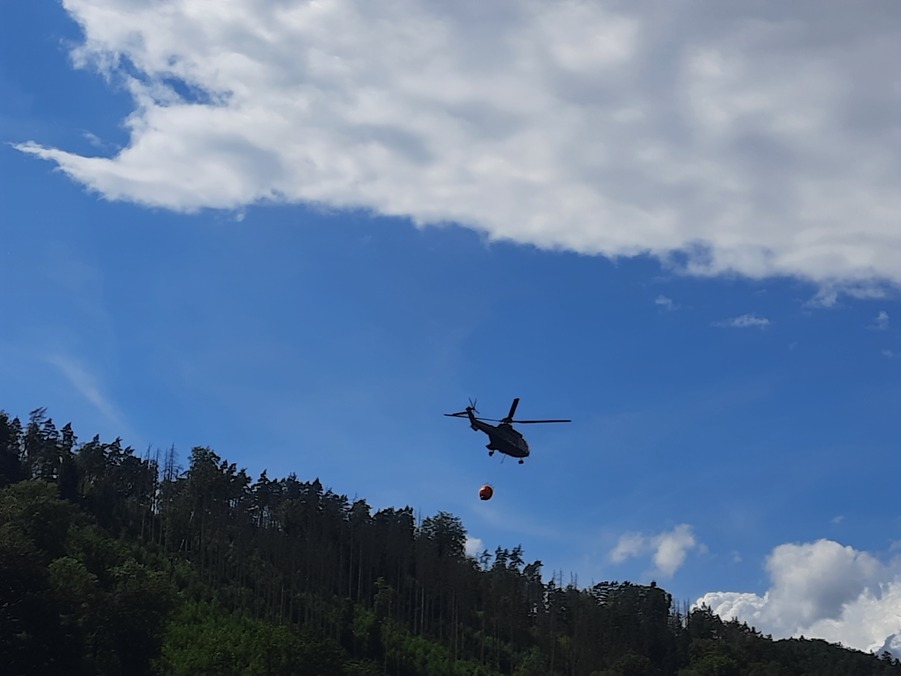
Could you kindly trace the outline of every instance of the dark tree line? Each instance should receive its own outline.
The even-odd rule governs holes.
[[[521,547],[499,548],[474,560],[465,554],[466,531],[458,518],[443,511],[418,523],[410,507],[377,510],[296,476],[270,480],[265,471],[255,480],[205,446],[192,449],[187,469],[178,467],[174,449],[140,455],[119,440],[78,442],[69,423],[59,431],[43,409],[33,410],[26,425],[0,411],[0,661],[15,673],[328,674],[516,674],[524,675],[703,674],[901,674],[901,664],[887,655],[880,659],[819,641],[774,641],[741,622],[724,622],[707,609],[679,610],[663,588],[608,581],[586,588],[542,578],[541,561],[527,562]]]

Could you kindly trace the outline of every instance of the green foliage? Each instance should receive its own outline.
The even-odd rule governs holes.
[[[10,419],[5,411],[0,410],[0,487],[24,480],[27,476],[22,463],[22,431],[21,424],[18,418]]]
[[[436,516],[425,518],[420,528],[420,533],[423,542],[428,543],[433,549],[435,556],[439,558],[462,559],[465,553],[466,532],[460,519],[446,512],[439,512]]]
[[[106,620],[110,629],[110,637],[120,664],[126,673],[133,674],[143,672],[159,652],[164,626],[175,599],[174,594],[165,576],[160,572],[151,570],[131,558],[112,570],[113,583],[107,593],[107,603]]]
[[[64,632],[58,620],[58,612],[47,571],[43,564],[41,553],[27,535],[17,528],[15,523],[4,520],[0,522],[0,663],[6,673],[65,673],[65,664],[69,656]],[[3,497],[0,491],[0,505]]]
[[[738,676],[742,673],[737,662],[730,656],[723,654],[711,654],[705,655],[697,661],[693,661],[691,666],[679,672],[680,676]]]
[[[130,555],[128,547],[88,523],[86,517],[70,504],[58,497],[52,485],[29,480],[0,490],[0,597],[1,655],[8,655],[13,664],[22,659],[40,665],[40,670],[49,673],[58,667],[69,673],[148,673],[151,660],[158,654],[164,624],[177,596],[165,574],[149,569]]]
[[[74,520],[84,521],[83,517],[69,504],[59,499],[55,487],[39,481],[24,481],[4,488],[0,502],[0,524],[15,525],[17,531],[34,544],[36,550],[45,564],[65,551],[68,532]]]
[[[327,638],[301,634],[287,627],[228,612],[215,605],[206,603],[188,603],[183,606],[167,627],[162,653],[158,666],[161,672],[175,676],[208,674],[212,676],[282,674],[310,675],[343,673],[343,655],[339,647]]]
[[[618,658],[614,664],[610,672],[611,676],[645,676],[659,671],[654,667],[650,659],[647,656],[628,653]]]
[[[386,622],[383,626],[383,641],[385,648],[385,663],[390,673],[413,674],[430,674],[436,676],[488,676],[497,672],[474,661],[455,659],[450,651],[445,646],[420,636],[413,635],[394,622]]]

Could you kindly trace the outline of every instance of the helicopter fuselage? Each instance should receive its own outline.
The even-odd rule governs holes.
[[[490,452],[498,451],[512,457],[521,459],[529,456],[530,452],[528,444],[522,435],[509,424],[503,422],[498,425],[492,425],[476,418],[471,409],[466,410],[469,419],[471,428],[476,431],[480,431],[489,436],[487,447]]]
[[[485,418],[476,417],[475,401],[470,399],[470,404],[465,410],[452,413],[444,413],[446,417],[467,418],[473,430],[485,433],[489,438],[489,442],[486,446],[491,456],[496,451],[518,459],[519,465],[524,462],[524,458],[530,455],[529,446],[522,434],[513,428],[512,424],[559,423],[573,422],[568,419],[518,419],[514,417],[520,399],[515,397],[507,414],[503,419]],[[492,426],[488,421],[500,423]]]

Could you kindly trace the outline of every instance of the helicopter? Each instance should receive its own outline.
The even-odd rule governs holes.
[[[512,427],[512,423],[523,424],[546,423],[567,423],[573,421],[566,419],[514,420],[514,415],[520,400],[517,396],[513,401],[507,416],[502,419],[491,419],[476,417],[477,410],[474,401],[470,399],[470,405],[463,411],[443,415],[450,417],[468,417],[472,430],[481,431],[488,435],[490,441],[486,446],[489,456],[493,455],[495,451],[518,459],[519,464],[523,464],[523,459],[531,454],[528,444],[523,435]],[[501,423],[497,425],[488,424],[494,422]]]

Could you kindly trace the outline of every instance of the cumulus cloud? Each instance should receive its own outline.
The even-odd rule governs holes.
[[[901,567],[895,562],[886,565],[869,553],[823,539],[812,543],[779,545],[768,557],[766,567],[770,580],[770,588],[762,595],[739,592],[710,592],[698,599],[697,604],[705,604],[724,619],[738,618],[777,638],[803,635],[809,638],[820,638],[862,650],[881,651],[885,645],[893,646],[896,636],[901,635]]]
[[[484,543],[482,539],[469,537],[467,536],[465,543],[465,552],[467,556],[477,558],[482,554],[485,549]]]
[[[55,163],[67,174],[105,197],[186,211],[208,207],[233,209],[264,202],[306,203],[407,217],[419,225],[456,222],[494,238],[611,257],[650,254],[689,274],[797,275],[837,289],[879,278],[901,284],[900,192],[901,160],[900,91],[887,64],[901,62],[901,4],[886,1],[772,0],[739,5],[703,0],[677,4],[515,0],[451,3],[280,0],[276,2],[183,0],[63,0],[63,6],[84,30],[83,43],[73,52],[76,65],[98,69],[130,90],[136,107],[125,123],[131,137],[125,147],[109,156],[85,156],[27,141],[19,149]]]
[[[657,574],[663,577],[671,577],[682,566],[689,551],[695,549],[698,545],[691,526],[687,524],[679,524],[673,530],[653,535],[649,535],[638,533],[631,533],[621,536],[616,546],[610,553],[610,559],[616,564],[635,557],[651,556]]]
[[[714,321],[713,326],[731,328],[765,328],[771,324],[768,318],[762,317],[752,314],[745,314],[732,318],[715,322]]]

